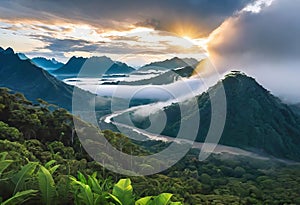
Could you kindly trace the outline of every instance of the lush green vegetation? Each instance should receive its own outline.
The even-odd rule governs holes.
[[[91,175],[84,176],[81,172],[78,172],[77,178],[70,175],[55,175],[56,170],[61,166],[54,160],[52,160],[45,164],[44,166],[37,162],[29,162],[23,166],[15,173],[16,168],[10,171],[5,171],[16,161],[6,159],[7,152],[1,153],[0,165],[1,183],[8,186],[1,190],[8,191],[7,187],[10,186],[12,194],[6,193],[5,201],[0,200],[1,205],[7,205],[28,204],[44,204],[48,205],[57,204],[66,204],[72,202],[78,205],[82,204],[87,205],[109,204],[124,205],[135,205],[178,204],[182,204],[179,202],[173,202],[170,200],[173,194],[163,193],[157,196],[148,196],[135,200],[136,196],[133,194],[133,190],[130,179],[121,179],[114,186],[110,178],[104,179],[97,179],[97,172],[95,172]]]
[[[267,161],[238,156],[234,157],[226,154],[214,155],[202,163],[197,160],[199,150],[191,150],[188,155],[171,168],[159,174],[142,177],[127,177],[111,172],[92,160],[85,152],[73,130],[72,115],[63,109],[57,108],[52,111],[49,110],[50,105],[40,99],[40,105],[34,105],[28,101],[20,94],[13,94],[5,89],[0,89],[0,148],[1,152],[0,173],[0,194],[3,204],[16,204],[20,203],[31,204],[115,204],[165,204],[158,202],[162,199],[170,200],[171,195],[161,193],[173,193],[171,200],[187,204],[300,204],[300,166],[296,164],[290,164],[267,160]],[[149,150],[142,149],[123,135],[106,130],[102,133],[111,143],[124,152],[140,155],[148,154]],[[150,148],[156,147],[160,148],[168,145],[157,142],[149,142]],[[123,142],[121,148],[119,141]]]

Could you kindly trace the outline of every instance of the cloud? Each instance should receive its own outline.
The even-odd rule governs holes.
[[[40,35],[32,35],[30,36],[43,42],[45,42],[46,46],[39,49],[47,49],[54,52],[67,53],[78,52],[83,51],[91,53],[96,52],[112,54],[124,54],[129,53],[135,51],[134,49],[130,49],[130,45],[127,44],[123,42],[124,43],[118,42],[119,43],[99,42],[93,42],[85,40],[79,39],[73,39],[67,38],[61,39],[53,38],[48,36]]]
[[[143,21],[137,22],[135,25],[139,27],[149,27],[159,29],[161,28],[161,22],[158,20],[153,18],[151,19],[146,19]]]
[[[169,0],[161,1],[157,0],[147,1],[140,1],[136,0],[122,1],[113,0],[107,1],[91,0],[87,1],[79,0],[68,1],[52,0],[46,0],[42,1],[36,0],[12,0],[10,1],[2,1],[0,7],[0,18],[10,21],[17,21],[24,19],[45,22],[51,24],[58,22],[65,22],[72,23],[76,22],[85,23],[99,28],[99,32],[108,29],[123,30],[130,29],[134,26],[141,26],[152,27],[159,30],[163,30],[173,32],[178,32],[177,27],[182,26],[184,30],[186,24],[191,24],[195,27],[193,35],[202,36],[207,35],[218,26],[227,18],[253,0],[197,0],[189,0],[185,1],[179,0]]]
[[[88,52],[92,55],[104,55],[108,54],[123,55],[131,54],[135,53],[140,55],[154,53],[158,55],[165,54],[193,54],[198,55],[206,53],[201,46],[195,44],[183,38],[177,36],[172,33],[161,35],[162,32],[158,32],[151,29],[145,29],[147,30],[134,32],[133,31],[127,32],[118,32],[106,33],[102,35],[99,35],[94,39],[85,35],[86,38],[71,36],[74,32],[73,30],[71,34],[66,34],[58,36],[57,35],[53,35],[51,31],[39,32],[27,35],[32,39],[42,42],[44,46],[36,48],[35,50],[37,53],[41,49],[51,52],[68,53],[77,52]],[[87,32],[91,34],[91,31]]]
[[[140,38],[139,36],[122,36],[110,35],[112,36],[108,36],[106,37],[110,39],[110,40],[125,41],[132,41],[137,42],[141,39]]]
[[[93,51],[97,49],[99,45],[95,44],[93,44],[90,42],[84,40],[72,39],[49,39],[48,42],[50,44],[43,48],[48,49],[53,51],[62,52],[83,51]]]
[[[234,17],[230,18],[221,25],[216,31],[211,34],[208,47],[212,60],[220,70],[238,69],[243,70],[254,76],[269,89],[277,95],[284,97],[287,101],[300,101],[300,97],[298,92],[300,88],[300,83],[297,79],[300,73],[299,66],[300,68],[300,43],[299,39],[300,33],[299,15],[300,5],[300,1],[296,0],[292,1],[288,0],[276,0],[270,6],[263,9],[259,13],[252,11],[245,11]]]

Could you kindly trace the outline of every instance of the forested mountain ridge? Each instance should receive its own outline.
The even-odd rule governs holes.
[[[220,144],[258,151],[267,153],[277,157],[290,159],[300,161],[300,117],[287,105],[281,102],[279,98],[275,97],[268,91],[260,85],[254,79],[239,72],[234,72],[227,75],[223,80],[217,83],[222,83],[225,89],[227,105],[227,113],[225,127],[220,142]],[[209,93],[212,93],[219,88],[218,84],[210,88],[209,92],[206,92],[197,97],[200,114],[200,119],[199,130],[196,141],[204,142],[210,124],[211,116],[211,106]],[[176,136],[180,125],[181,120],[188,120],[197,112],[194,110],[189,110],[190,116],[180,116],[180,111],[177,104],[172,105],[163,109],[167,114],[168,118],[168,122],[162,134],[169,136]],[[142,128],[148,125],[148,119],[143,120],[139,117],[139,122],[135,123]],[[155,119],[155,114],[153,114],[152,119]]]

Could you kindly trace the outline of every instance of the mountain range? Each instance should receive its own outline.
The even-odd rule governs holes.
[[[216,92],[221,83],[224,87],[226,93],[227,109],[226,124],[221,138],[220,143],[225,145],[267,153],[277,157],[290,159],[300,161],[300,118],[299,105],[290,106],[285,104],[278,98],[274,96],[253,79],[240,72],[232,72],[210,89],[197,97],[200,118],[199,131],[197,135],[196,141],[200,142],[204,142],[207,133],[210,125],[211,117],[211,104],[210,93]],[[37,66],[29,59],[22,60],[11,48],[4,49],[0,47],[0,86],[9,88],[14,91],[23,93],[28,99],[36,102],[37,97],[59,106],[71,110],[73,86],[68,85],[57,79],[41,68]],[[179,107],[176,102],[171,105],[163,108],[167,116],[167,123],[162,133],[164,135],[176,137],[182,119],[190,123],[194,123],[190,120],[198,112],[189,105],[188,116],[181,116]],[[69,68],[71,72],[77,71],[79,65],[83,65],[87,59],[73,57],[67,64],[58,70]],[[179,72],[179,76],[189,77],[193,71],[192,67],[186,66],[186,67],[170,70],[173,72]],[[140,120],[133,122],[141,128],[146,128],[149,124],[149,118],[140,116],[132,118]],[[111,59],[104,57],[95,57],[90,59],[92,64],[102,62],[111,63]],[[115,70],[128,67],[126,64],[118,63],[113,62],[111,67]],[[90,93],[79,89],[81,94],[89,99],[95,96]],[[98,98],[102,102],[102,106],[109,111],[108,100]],[[149,117],[153,120],[161,116],[154,113]],[[190,104],[189,99],[183,103]],[[175,63],[181,60],[175,59]]]
[[[155,62],[151,63],[140,68],[133,72],[129,75],[129,79],[133,77],[134,80],[130,80],[125,78],[115,82],[106,82],[102,84],[110,84],[133,85],[165,85],[173,83],[182,79],[192,77],[196,72],[196,66],[198,70],[198,68],[205,59],[202,59],[199,63],[196,59],[190,58],[186,58],[180,59],[182,58],[175,57],[175,58],[164,60],[166,61]]]
[[[155,70],[166,70],[180,68],[188,66],[194,67],[198,62],[196,59],[192,58],[181,58],[176,57],[162,61],[157,62],[153,62],[142,67],[138,69],[139,73],[140,71]]]
[[[131,67],[124,63],[118,62],[116,62],[105,56],[100,56],[102,57],[93,57],[89,58],[77,57],[72,57],[65,65],[58,69],[52,73],[60,78],[64,78],[61,76],[77,76],[80,72],[80,76],[89,77],[99,77],[104,74],[123,74],[130,73],[135,70],[135,69]]]
[[[18,57],[22,60],[29,60],[37,66],[49,71],[55,70],[63,66],[64,64],[60,62],[58,62],[55,58],[49,59],[42,57],[36,57],[31,59],[28,57],[23,53],[17,53]]]
[[[278,98],[272,95],[269,91],[264,88],[253,79],[240,72],[234,72],[227,75],[224,79],[214,86],[209,89],[209,91],[197,96],[198,106],[199,111],[192,109],[192,104],[186,116],[181,116],[179,106],[177,102],[163,109],[167,115],[167,123],[164,130],[161,134],[163,135],[176,137],[182,120],[192,123],[193,116],[199,112],[200,118],[199,131],[197,135],[196,141],[200,142],[204,142],[211,122],[211,102],[209,93],[215,93],[222,83],[225,89],[226,94],[227,108],[226,124],[220,142],[220,144],[236,147],[249,150],[267,153],[277,157],[290,159],[300,161],[300,119],[299,115],[293,112],[292,108],[285,104]],[[149,118],[153,120],[160,118],[159,114],[154,113],[149,117],[136,116],[132,118],[139,120],[134,122],[139,128],[147,128],[149,125]],[[190,102],[187,99],[187,107]]]
[[[37,99],[40,98],[52,104],[71,110],[72,102],[72,96],[74,87],[66,84],[52,76],[46,71],[32,63],[30,59],[25,60],[21,60],[18,55],[14,53],[13,49],[9,48],[8,47],[5,51],[2,47],[0,50],[0,87],[6,87],[14,91],[23,93],[29,100],[36,102]],[[90,93],[79,89],[79,92],[86,97],[91,98],[94,96]]]
[[[52,59],[48,59],[41,57],[36,57],[31,59],[32,62],[39,67],[43,68],[43,69],[51,71],[51,70],[55,70],[61,68],[64,64],[60,62],[59,62],[53,58]]]
[[[119,84],[124,85],[150,85],[148,84],[155,85],[164,85],[173,83],[184,78],[188,78],[192,76],[194,72],[194,67],[190,66],[186,66],[186,67],[174,69],[170,69],[165,72],[161,73],[154,77],[148,79],[144,79],[135,81],[123,81],[119,82]]]
[[[185,79],[192,77],[197,77],[198,73],[207,70],[207,65],[210,63],[208,59],[203,59],[199,61],[196,60],[192,58],[186,58],[182,59],[178,58],[174,58],[172,59],[163,61],[157,63],[165,67],[158,67],[165,69],[164,71],[160,72],[158,72],[156,76],[150,78],[127,82],[126,81],[120,82],[120,84],[125,85],[146,85],[150,84],[155,85],[164,85],[173,83],[180,80]],[[141,75],[144,71],[139,70],[132,74],[139,74]],[[181,67],[179,67],[187,63],[191,64],[189,65]],[[156,64],[155,62],[151,64]]]

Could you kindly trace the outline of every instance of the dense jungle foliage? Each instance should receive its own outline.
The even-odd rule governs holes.
[[[57,108],[39,99],[40,105],[35,105],[25,99],[21,93],[13,93],[6,89],[0,89],[0,193],[2,204],[122,204],[126,205],[135,204],[207,204],[300,204],[300,165],[290,162],[281,162],[273,160],[264,160],[226,154],[213,154],[207,160],[202,162],[198,161],[199,150],[192,150],[174,166],[161,173],[149,176],[139,177],[127,177],[112,172],[104,168],[98,163],[92,160],[81,146],[73,127],[73,116],[64,109]],[[125,152],[140,155],[149,154],[148,149],[138,146],[123,135],[106,130],[101,133],[115,146]],[[157,142],[148,143],[153,147],[159,147],[168,145]],[[123,142],[121,148],[119,141]]]

